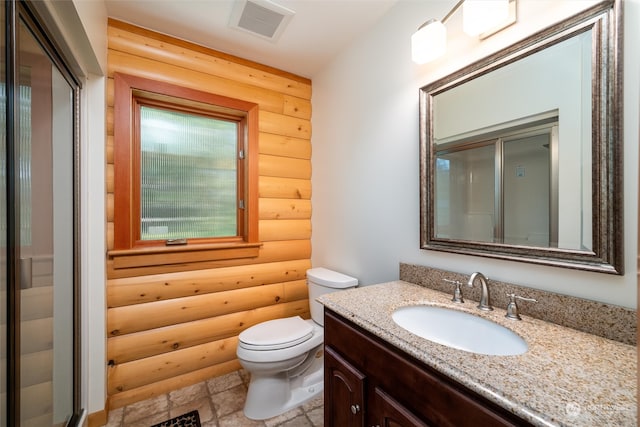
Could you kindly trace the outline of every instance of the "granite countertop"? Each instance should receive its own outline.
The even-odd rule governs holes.
[[[522,322],[505,318],[505,310],[498,308],[491,312],[480,312],[472,300],[462,304],[451,303],[451,295],[403,281],[395,281],[323,295],[317,299],[325,306],[421,361],[533,424],[543,426],[637,426],[637,347],[528,317],[521,306]],[[529,347],[526,353],[515,356],[491,356],[472,353],[444,346],[412,334],[395,324],[391,317],[392,312],[399,307],[419,304],[436,305],[464,311],[489,319],[510,329],[525,339]]]

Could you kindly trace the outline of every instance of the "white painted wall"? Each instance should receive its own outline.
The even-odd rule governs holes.
[[[468,274],[479,270],[494,279],[633,308],[637,306],[636,271],[638,224],[637,208],[638,186],[638,151],[640,64],[635,44],[640,38],[640,0],[625,0],[624,117],[625,276],[618,276],[423,250],[419,249],[419,184],[418,89],[425,85],[586,8],[595,2],[584,0],[519,0],[519,16],[517,24],[482,42],[461,34],[461,12],[457,13],[447,24],[449,45],[448,53],[437,61],[420,66],[410,60],[410,36],[428,18],[442,18],[454,4],[454,0],[429,2],[400,0],[397,4],[366,34],[344,50],[327,68],[313,77],[312,159],[313,211],[312,261],[314,266],[328,267],[356,277],[365,285],[397,279],[399,262],[413,263]]]

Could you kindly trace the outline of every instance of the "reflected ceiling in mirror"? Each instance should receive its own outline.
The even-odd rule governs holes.
[[[622,194],[621,61],[621,1],[609,0],[425,87],[420,90],[421,194],[421,248],[492,257],[617,274],[623,274]]]

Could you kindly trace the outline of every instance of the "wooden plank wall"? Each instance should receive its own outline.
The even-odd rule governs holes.
[[[108,408],[113,409],[235,370],[240,367],[235,354],[238,334],[245,328],[265,320],[293,315],[310,316],[305,276],[311,265],[311,163],[311,100],[311,84],[309,80],[110,19],[108,31],[107,148],[107,228],[109,249],[113,249],[113,161],[113,114],[114,96],[113,73],[119,72],[157,80],[252,102],[259,104],[259,236],[263,244],[258,257],[238,260],[190,261],[175,265],[116,269],[107,255],[107,312]]]

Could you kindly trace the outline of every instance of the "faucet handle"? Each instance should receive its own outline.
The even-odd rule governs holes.
[[[444,279],[442,280],[446,282],[455,285],[455,288],[453,296],[452,301],[456,303],[464,303],[462,292],[460,287],[462,283],[460,281],[454,280]]]
[[[524,301],[533,302],[537,302],[537,300],[532,298],[523,297],[515,294],[516,293],[511,293],[506,296],[510,297],[510,301],[507,306],[507,312],[505,316],[510,319],[517,320],[522,320],[519,314],[518,307],[516,301],[516,299]]]

